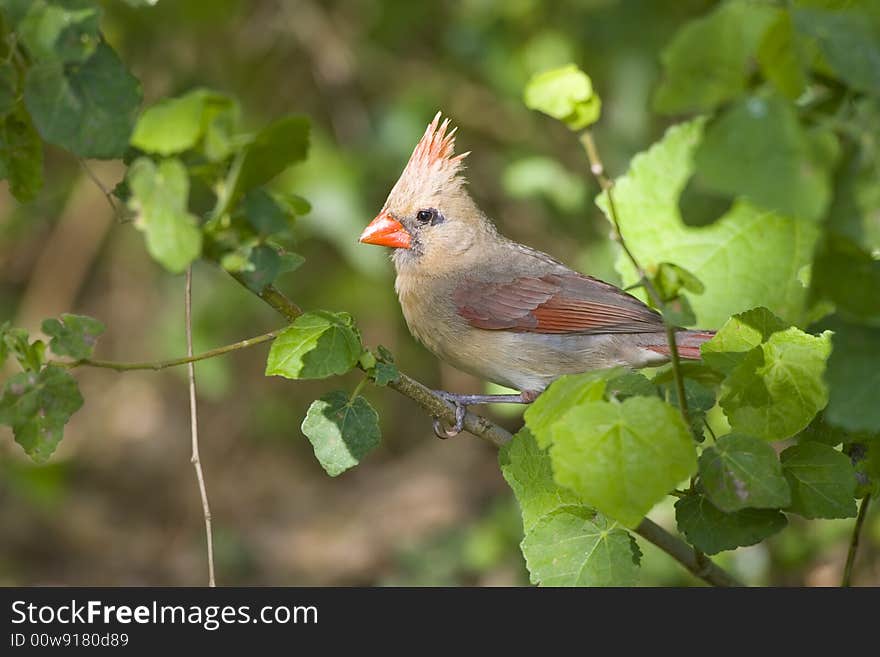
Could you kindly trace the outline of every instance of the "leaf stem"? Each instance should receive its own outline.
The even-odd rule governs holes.
[[[52,364],[70,369],[85,366],[116,370],[120,372],[134,370],[152,370],[156,371],[181,365],[189,364],[215,357],[234,351],[267,342],[278,336],[284,329],[277,329],[268,333],[217,348],[195,355],[188,355],[187,357],[158,361],[130,362],[122,362],[93,359],[82,359],[74,361],[48,361]]]
[[[622,234],[613,190],[614,183],[607,175],[591,132],[587,130],[581,134],[580,140],[585,149],[590,165],[591,172],[607,196],[610,217],[614,230],[613,239],[619,243],[623,251],[635,269],[652,303],[660,310],[670,351],[670,358],[678,399],[679,408],[686,425],[690,429],[689,413],[679,355],[675,336],[676,328],[668,321],[665,310],[665,304],[657,289],[627,244]]]
[[[849,547],[843,575],[840,587],[850,587],[854,565],[860,540],[860,536],[871,498],[870,492],[862,498],[852,534]]]
[[[369,376],[365,375],[357,385],[351,394],[350,399],[352,401],[357,398],[357,397],[361,392],[366,384],[369,380]]]
[[[743,586],[740,582],[709,559],[698,560],[694,550],[686,543],[650,520],[644,519],[634,531],[641,536],[668,554],[695,575],[709,584],[716,586]],[[389,382],[388,386],[419,404],[429,415],[454,422],[455,410],[454,406],[437,395],[433,391],[400,371],[398,380]],[[511,441],[513,437],[510,432],[482,416],[469,412],[465,415],[464,428],[467,432],[492,444],[498,448]],[[273,293],[268,295],[262,294],[258,295],[278,312],[290,320],[303,311],[279,291],[273,288]]]

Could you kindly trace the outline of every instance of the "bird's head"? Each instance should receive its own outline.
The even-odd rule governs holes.
[[[449,119],[441,121],[439,111],[418,143],[400,177],[392,189],[382,209],[360,235],[360,242],[395,248],[393,258],[397,267],[430,263],[435,268],[441,261],[448,263],[457,255],[467,252],[479,236],[494,232],[494,228],[479,210],[464,188],[464,180],[461,174],[463,160],[469,153],[454,155],[454,143],[455,129],[449,130]]]

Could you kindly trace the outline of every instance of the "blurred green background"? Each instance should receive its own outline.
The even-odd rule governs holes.
[[[605,105],[596,136],[610,172],[622,173],[632,155],[657,139],[669,123],[650,111],[650,98],[660,74],[659,52],[682,24],[716,5],[703,0],[565,0],[466,0],[462,2],[242,0],[160,0],[155,7],[135,9],[120,0],[105,0],[105,35],[144,86],[145,104],[203,85],[241,99],[247,126],[256,127],[289,112],[304,112],[314,121],[310,159],[287,172],[278,184],[308,198],[314,210],[298,224],[298,251],[308,260],[300,270],[281,279],[278,285],[303,307],[348,311],[355,316],[367,344],[388,346],[402,370],[433,387],[475,393],[483,384],[440,363],[410,338],[397,306],[387,253],[357,244],[357,235],[380,207],[426,123],[439,108],[459,126],[458,148],[472,151],[467,169],[472,195],[508,236],[547,251],[585,272],[615,282],[607,224],[591,201],[596,193],[580,145],[563,125],[524,108],[521,92],[531,73],[573,61],[590,73]],[[333,480],[325,476],[298,428],[310,401],[340,384],[264,378],[264,346],[198,364],[202,454],[215,525],[218,580],[223,585],[431,584],[460,585],[527,584],[528,578],[517,546],[522,534],[515,502],[498,470],[495,450],[467,436],[439,442],[418,406],[392,391],[373,388],[367,395],[380,413],[384,443],[361,466]],[[69,424],[62,445],[47,467],[30,464],[5,427],[0,434],[0,585],[199,585],[205,581],[204,536],[199,499],[189,460],[189,420],[184,371],[117,373],[96,370],[77,372],[86,403]],[[149,257],[132,225],[117,225],[102,193],[68,154],[47,149],[46,187],[35,202],[19,207],[0,185],[0,317],[37,332],[41,319],[71,311],[99,318],[108,326],[97,357],[131,361],[183,354],[183,278],[167,275]],[[752,583],[825,585],[839,582],[851,521],[800,521],[792,517],[790,528],[762,545],[722,555],[718,560]],[[197,352],[279,327],[275,313],[220,271],[200,263],[194,274],[195,348]],[[643,585],[695,584],[678,565],[643,542]],[[880,584],[880,515],[870,515],[855,583]],[[92,168],[108,187],[119,181],[124,169],[113,163],[93,163]],[[671,502],[651,513],[663,525],[674,528]],[[494,418],[516,430],[520,410]],[[343,384],[353,388],[359,377],[351,373]]]

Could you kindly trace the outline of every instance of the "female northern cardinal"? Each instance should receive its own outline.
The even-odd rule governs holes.
[[[550,256],[503,237],[466,192],[461,174],[462,161],[469,153],[453,156],[455,129],[447,133],[448,119],[439,124],[439,112],[421,138],[380,213],[361,234],[360,242],[395,248],[392,258],[397,272],[395,285],[406,322],[414,336],[440,358],[469,373],[521,391],[520,395],[457,395],[440,391],[441,396],[456,405],[456,424],[448,435],[460,433],[467,405],[492,402],[529,403],[560,375],[616,366],[640,367],[664,362],[670,353],[661,316],[636,298],[607,283],[571,270]],[[713,333],[681,330],[676,335],[680,357],[700,359],[699,345],[712,337]]]

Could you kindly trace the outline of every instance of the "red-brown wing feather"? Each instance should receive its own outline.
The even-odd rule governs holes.
[[[652,332],[664,330],[660,315],[635,298],[613,286],[593,278],[572,272],[534,277],[521,277],[505,283],[491,283],[477,282],[461,284],[455,291],[453,297],[459,315],[467,320],[474,327],[491,330],[507,330],[542,333],[579,333],[583,334]]]

